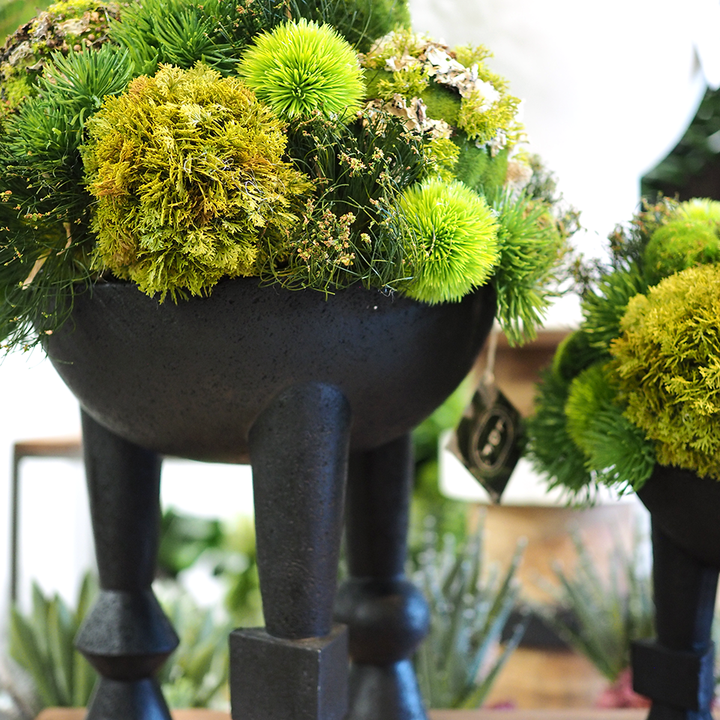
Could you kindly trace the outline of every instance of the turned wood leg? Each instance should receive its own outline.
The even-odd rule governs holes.
[[[653,700],[648,720],[711,720],[711,706],[714,690],[714,650],[711,633],[719,571],[699,562],[681,548],[653,522],[652,535],[654,565],[653,576],[657,639],[653,641],[640,641],[633,644],[632,659],[634,689]]]
[[[80,629],[76,641],[77,647],[101,675],[88,708],[87,720],[170,720],[170,715],[155,677],[156,672],[178,643],[178,638],[152,592],[159,538],[160,518],[159,491],[161,460],[157,454],[122,439],[99,424],[83,411],[82,418],[84,455],[100,584],[99,597]]]
[[[249,440],[253,477],[258,566],[266,629],[237,629],[230,635],[232,717],[237,720],[343,720],[347,712],[348,657],[346,628],[332,623],[346,481],[351,415],[349,404],[338,388],[321,384],[309,384],[287,388],[260,416],[251,429]]]
[[[349,626],[352,665],[350,675],[350,713],[347,720],[424,720],[426,716],[410,657],[427,632],[429,621],[428,606],[420,591],[405,578],[404,567],[406,558],[409,502],[412,479],[412,450],[410,434],[377,449],[351,456],[349,469],[346,512],[346,542],[351,579],[341,587],[337,600],[335,618]]]

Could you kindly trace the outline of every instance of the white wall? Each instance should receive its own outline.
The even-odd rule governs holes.
[[[524,120],[532,147],[557,175],[566,200],[582,211],[582,222],[589,232],[577,240],[593,256],[600,254],[600,246],[615,224],[629,221],[639,198],[639,179],[672,149],[693,117],[706,85],[695,48],[701,46],[706,72],[713,80],[717,74],[717,42],[706,43],[707,36],[719,36],[718,0],[606,0],[601,3],[554,0],[409,0],[415,30],[443,39],[449,44],[484,43],[494,54],[488,65],[509,79],[511,92],[524,100]]]
[[[17,440],[51,437],[80,435],[80,424],[77,404],[40,350],[29,353],[12,353],[0,362],[0,516],[3,520],[0,535],[0,632],[4,632],[8,608],[9,585],[10,485],[12,457],[12,444]],[[68,518],[68,536],[57,538],[45,533],[42,526],[35,528],[38,545],[37,553],[42,557],[44,546],[48,567],[52,567],[53,550],[61,546],[68,548],[66,541],[75,546],[74,521],[78,506],[76,482],[74,491],[57,494],[56,489],[65,485],[72,472],[65,462],[56,463],[47,469],[48,484],[28,482],[23,499],[26,509],[35,504],[51,517]],[[36,552],[26,546],[31,555]]]

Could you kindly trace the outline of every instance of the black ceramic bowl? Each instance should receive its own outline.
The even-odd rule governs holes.
[[[405,298],[355,287],[328,297],[316,291],[291,291],[276,287],[260,287],[255,278],[219,282],[210,297],[158,303],[127,283],[100,283],[76,298],[70,321],[46,339],[46,350],[57,371],[85,409],[95,420],[127,440],[158,452],[194,459],[227,462],[247,462],[247,433],[260,412],[286,387],[312,381],[336,385],[348,398],[352,411],[352,449],[370,449],[391,440],[413,428],[445,400],[470,370],[491,327],[496,307],[493,287],[485,286],[458,303],[430,306]]]

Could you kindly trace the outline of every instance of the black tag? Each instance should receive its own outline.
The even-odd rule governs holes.
[[[510,477],[522,453],[522,433],[521,416],[517,410],[496,386],[481,384],[454,433],[454,440],[450,447],[460,459],[468,470],[488,492],[493,502],[498,503]]]

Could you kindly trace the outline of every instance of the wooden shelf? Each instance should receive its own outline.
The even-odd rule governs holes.
[[[627,709],[611,710],[589,708],[585,709],[508,710],[490,710],[486,709],[474,710],[433,710],[429,712],[430,720],[645,720],[648,710]],[[193,710],[173,710],[173,720],[230,720],[230,714],[217,711],[197,709]],[[49,708],[39,714],[37,720],[84,720],[85,709]]]

